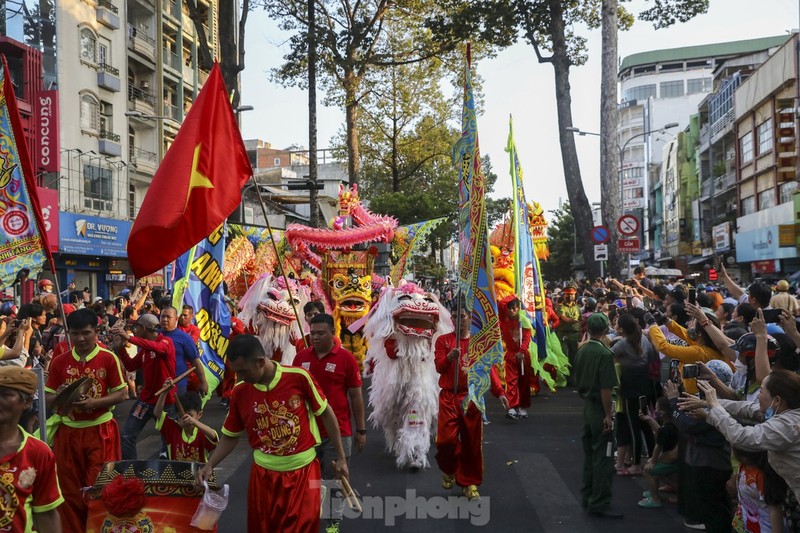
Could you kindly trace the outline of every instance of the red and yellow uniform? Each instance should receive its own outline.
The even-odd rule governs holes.
[[[112,415],[113,407],[83,411],[73,410],[66,416],[61,416],[61,425],[55,434],[53,449],[56,459],[63,465],[69,465],[60,471],[59,480],[66,496],[66,503],[58,509],[65,531],[84,531],[89,510],[81,495],[81,488],[93,485],[104,463],[121,460],[120,435],[118,426]],[[98,399],[127,387],[118,359],[113,353],[96,345],[83,362],[74,350],[58,357],[52,361],[45,387],[46,392],[55,393],[59,386],[72,383],[83,377],[91,378],[92,384],[87,394],[88,398]]]
[[[447,354],[456,347],[456,333],[449,333],[439,337],[435,344],[435,367],[440,376],[439,410],[436,443],[437,448],[436,459],[440,470],[445,474],[454,476],[458,486],[481,485],[483,475],[482,442],[483,421],[479,409],[471,402],[466,412],[461,408],[468,391],[468,379],[466,363],[469,338],[460,339],[461,357],[457,360],[451,361],[447,359]],[[494,367],[491,374],[492,392],[497,397],[503,392]],[[454,364],[459,364],[458,391],[454,392]]]
[[[198,428],[194,428],[190,436],[186,436],[181,427],[176,421],[167,416],[167,412],[162,412],[161,417],[156,421],[155,426],[156,430],[160,431],[167,445],[168,456],[170,460],[199,462],[203,463],[207,462],[209,454],[216,448],[216,441],[211,441],[203,432],[198,430]]]
[[[532,336],[532,329],[522,327],[520,318],[508,319],[505,303],[516,298],[512,295],[503,300],[499,305],[500,327],[505,350],[504,359],[504,364],[506,384],[506,395],[508,399],[510,409],[519,408],[527,409],[531,404],[531,378],[533,374],[529,352],[529,348]],[[518,353],[524,354],[521,361],[516,358]],[[522,370],[524,364],[524,373]]]
[[[22,442],[16,451],[0,459],[0,510],[0,531],[5,531],[30,533],[35,531],[32,513],[41,513],[53,510],[64,502],[59,486],[54,454],[45,443],[34,438],[21,429],[22,435]],[[71,531],[64,525],[64,531]],[[84,526],[78,531],[84,531]]]
[[[230,400],[231,394],[236,382],[236,375],[230,366],[226,357],[225,362],[225,368],[222,380],[219,385],[217,391],[220,396],[225,399]],[[245,329],[241,320],[233,316],[231,318],[231,327],[230,338],[231,340],[237,335],[243,334]]]
[[[229,411],[222,429],[223,434],[235,438],[246,431],[254,456],[248,491],[248,532],[284,531],[317,533],[319,527],[320,515],[320,469],[315,448],[321,441],[316,420],[327,408],[328,402],[311,376],[302,368],[284,367],[276,363],[275,375],[269,385],[238,383],[233,390]]]

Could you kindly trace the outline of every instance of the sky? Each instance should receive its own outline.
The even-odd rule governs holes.
[[[509,113],[514,116],[514,135],[525,178],[526,197],[541,203],[545,210],[556,209],[567,197],[559,146],[552,65],[538,63],[532,48],[526,44],[517,44],[474,66],[484,80],[484,106],[478,119],[478,128],[481,153],[490,155],[499,178],[492,197],[511,196],[506,147]],[[246,67],[242,75],[242,105],[252,105],[254,110],[241,114],[244,139],[260,138],[280,149],[295,144],[308,146],[308,129],[307,92],[294,88],[285,88],[271,80],[270,70],[280,65],[287,50],[287,34],[282,33],[264,12],[253,12],[248,19],[246,38]],[[646,51],[779,35],[800,27],[800,9],[798,0],[711,0],[708,13],[683,24],[655,31],[650,23],[637,20],[632,29],[619,34],[619,58]],[[588,37],[589,60],[585,65],[571,69],[573,125],[585,131],[598,132],[600,123],[600,59],[601,37],[598,31],[582,33]],[[584,186],[590,202],[600,202],[599,166],[599,137],[577,135],[576,140]],[[344,115],[340,109],[326,107],[318,103],[318,147],[329,147],[331,138],[344,126]],[[633,0],[624,4],[635,13],[648,3],[642,0]]]

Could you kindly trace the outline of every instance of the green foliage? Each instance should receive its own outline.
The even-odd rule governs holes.
[[[412,258],[408,267],[408,271],[413,272],[415,279],[419,279],[423,276],[430,276],[435,278],[440,281],[446,279],[446,271],[444,265],[436,261],[436,258],[428,255],[415,255]]]
[[[575,226],[569,203],[565,203],[558,209],[552,212],[552,217],[549,222],[548,229],[548,245],[550,252],[549,260],[541,262],[543,277],[550,281],[562,280],[571,277],[572,269],[572,261],[575,244]]]
[[[653,6],[643,11],[639,15],[639,19],[652,22],[656,29],[666,28],[673,25],[678,22],[686,22],[696,16],[708,12],[709,0],[653,0]]]

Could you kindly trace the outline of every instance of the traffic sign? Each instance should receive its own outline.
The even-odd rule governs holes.
[[[639,237],[635,238],[631,238],[621,239],[618,242],[618,251],[621,253],[639,253],[641,250]]]
[[[605,244],[599,244],[594,246],[594,253],[595,261],[606,261],[608,258],[608,246]]]
[[[623,235],[628,236],[637,235],[639,230],[639,220],[635,215],[627,214],[620,217],[617,222],[617,227],[619,231]]]
[[[610,233],[609,229],[605,226],[600,225],[593,228],[590,235],[591,240],[597,245],[604,244],[608,242],[610,238]]]

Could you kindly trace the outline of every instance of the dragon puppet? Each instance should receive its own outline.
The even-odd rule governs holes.
[[[367,354],[368,368],[373,369],[368,402],[372,409],[369,419],[373,426],[383,428],[387,450],[395,454],[397,467],[415,470],[429,467],[427,453],[430,447],[432,430],[436,425],[438,410],[438,375],[434,367],[433,344],[439,335],[452,331],[453,327],[450,316],[433,294],[424,291],[413,283],[407,283],[398,288],[386,287],[363,330],[370,344]]]
[[[248,332],[256,335],[260,340],[267,354],[285,366],[291,365],[296,354],[295,342],[301,338],[301,325],[295,312],[302,313],[302,307],[308,300],[307,289],[292,279],[288,279],[289,287],[283,278],[266,273],[253,283],[239,302],[241,310],[239,316]]]
[[[366,209],[360,202],[357,186],[350,189],[339,187],[339,216],[332,220],[329,228],[313,228],[297,224],[289,224],[284,235],[295,253],[321,256],[320,270],[323,280],[322,286],[330,302],[335,322],[335,333],[340,339],[343,347],[354,354],[362,370],[367,347],[363,337],[363,322],[370,310],[373,290],[373,267],[377,249],[369,243],[388,243],[392,241],[398,222],[393,217],[377,215]]]

